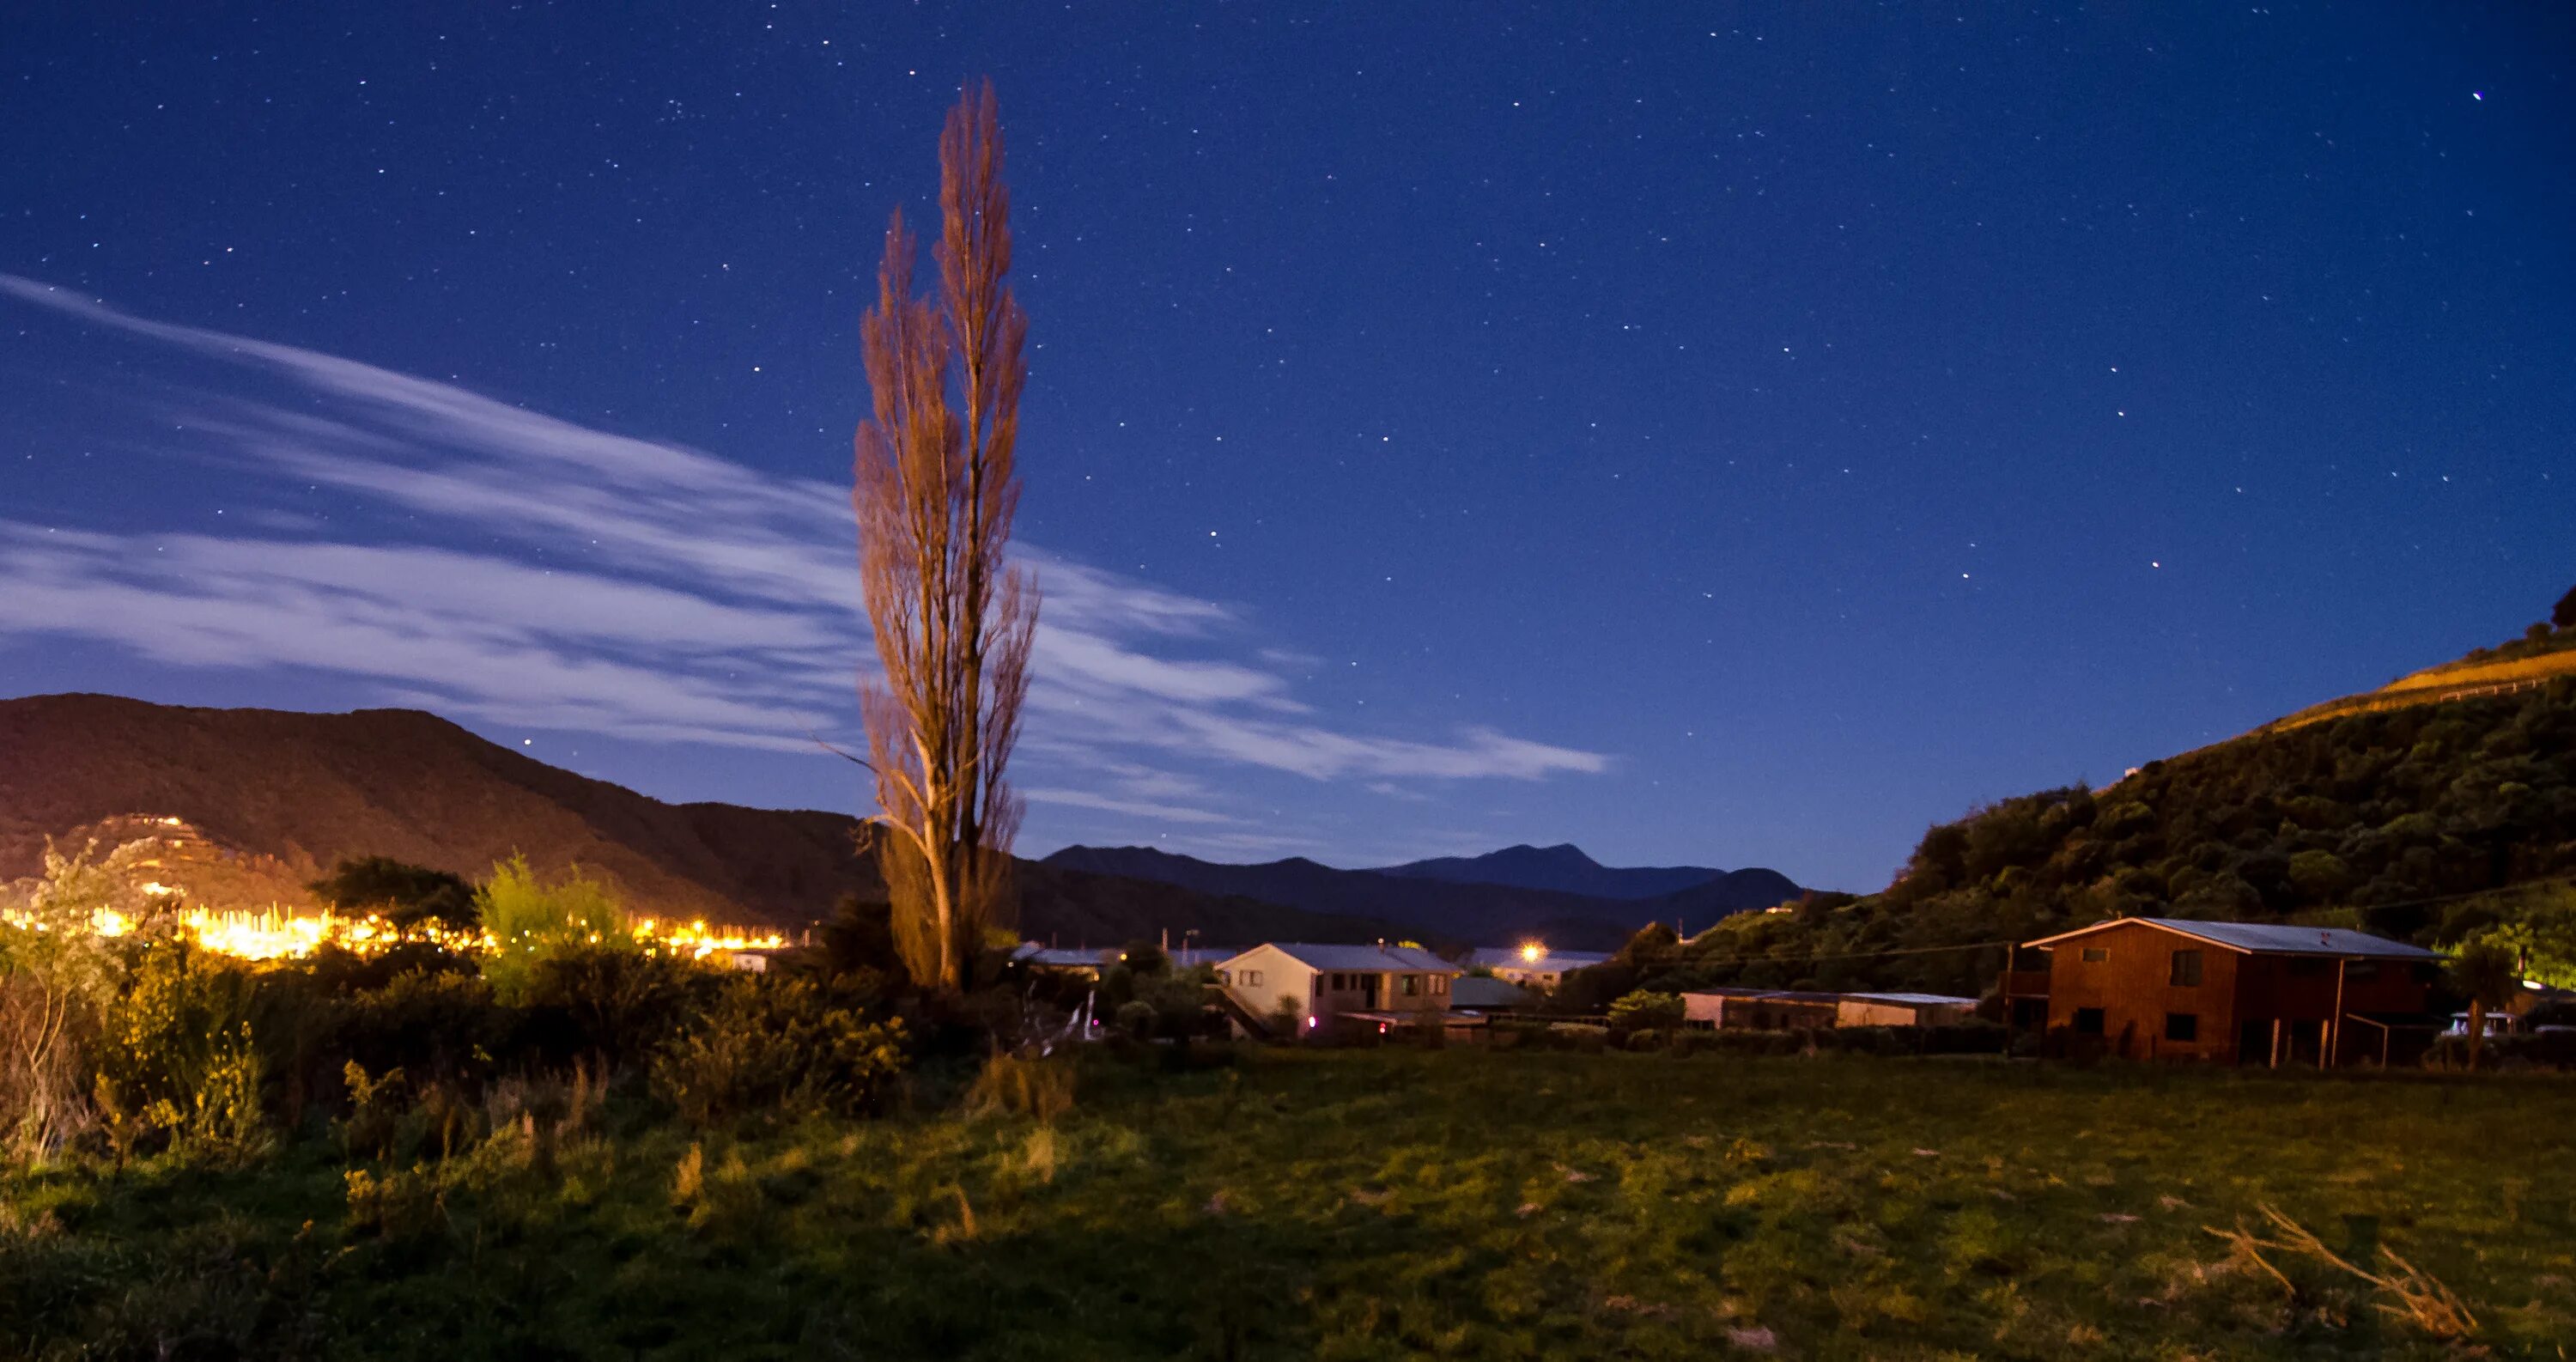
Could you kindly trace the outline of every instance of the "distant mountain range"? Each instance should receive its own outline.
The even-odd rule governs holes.
[[[1430,944],[1500,944],[1535,936],[1563,949],[1613,949],[1649,921],[1678,922],[1693,932],[1723,916],[1796,898],[1802,889],[1779,872],[1759,868],[1728,872],[1702,868],[1610,869],[1570,845],[1551,848],[1514,847],[1483,857],[1420,862],[1381,870],[1340,870],[1302,857],[1250,865],[1216,863],[1145,847],[1069,847],[1046,858],[1043,864],[1184,886],[1205,893],[1245,896],[1318,912],[1381,919]],[[1585,882],[1617,890],[1615,894],[1573,892],[1556,885]],[[1676,880],[1681,887],[1654,892]]]
[[[1729,873],[1718,869],[1694,866],[1617,868],[1604,866],[1569,842],[1543,848],[1522,844],[1474,857],[1444,857],[1379,868],[1372,873],[1409,878],[1547,890],[1596,898],[1625,900],[1655,898],[1709,883]],[[1771,871],[1744,872],[1769,876]]]
[[[96,694],[0,699],[0,883],[37,872],[47,837],[114,842],[145,834],[187,844],[167,878],[207,907],[260,907],[307,903],[306,884],[342,857],[380,854],[481,879],[495,862],[519,852],[550,874],[577,863],[614,885],[635,913],[798,928],[826,917],[845,893],[883,900],[873,858],[859,853],[861,822],[843,813],[758,809],[718,803],[671,804],[538,762],[424,711],[370,710],[344,714],[173,707]],[[1389,934],[1387,924],[1022,861],[1022,931],[1036,939],[1097,946],[1196,930],[1203,945],[1248,945],[1271,939],[1360,942]]]

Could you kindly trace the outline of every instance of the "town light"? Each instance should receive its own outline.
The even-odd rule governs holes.
[[[1546,954],[1546,949],[1543,944],[1535,941],[1530,941],[1523,944],[1520,948],[1520,956],[1525,962],[1534,963],[1544,958]]]

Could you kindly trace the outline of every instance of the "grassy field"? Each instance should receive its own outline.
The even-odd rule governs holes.
[[[441,1162],[352,1168],[317,1139],[229,1169],[198,1160],[0,1181],[0,1354],[54,1356],[1269,1358],[1538,1357],[2460,1357],[2459,1349],[2373,1307],[2392,1298],[2324,1263],[2273,1252],[2287,1286],[2209,1234],[2276,1206],[2358,1263],[2393,1247],[2463,1296],[2488,1356],[2554,1358],[2576,1331],[2576,1178],[2567,1156],[2576,1084],[2540,1076],[2338,1078],[1922,1060],[1390,1051],[1256,1054],[1239,1066],[1172,1075],[1106,1064],[1063,1118],[924,1116],[808,1128],[740,1142],[700,1139],[616,1105],[561,1135],[517,1129]]]

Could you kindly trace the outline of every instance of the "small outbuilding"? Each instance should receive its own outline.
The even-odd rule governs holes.
[[[1837,1027],[1924,1027],[1966,1024],[1974,1019],[1978,1000],[1960,996],[1897,992],[1893,993],[1854,993],[1838,995],[1836,1022]]]
[[[2191,1059],[2252,1064],[2387,1062],[2402,1049],[2420,1048],[2441,1025],[2427,1008],[2444,957],[2428,949],[2347,929],[2138,917],[2111,920],[2024,944],[2005,980],[2006,1013],[2015,1029],[2042,1027],[2052,1050],[2141,1058]]]
[[[1841,995],[1826,992],[1720,987],[1684,992],[1685,1026],[1695,1029],[1744,1029],[1773,1031],[1833,1029],[1838,1023]]]

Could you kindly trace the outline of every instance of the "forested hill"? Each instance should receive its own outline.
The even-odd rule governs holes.
[[[1931,950],[1979,942],[2024,940],[2120,914],[2349,924],[2399,938],[2436,943],[2525,912],[2576,918],[2576,894],[2553,887],[2576,873],[2576,678],[2514,693],[2352,714],[2242,738],[2150,765],[2105,789],[2065,788],[2009,799],[1929,831],[1893,886],[1860,900],[1821,899],[1796,912],[1729,919],[1624,981],[1670,987],[1735,981],[1759,986],[1898,987],[1973,994],[1993,981],[2002,950]]]

